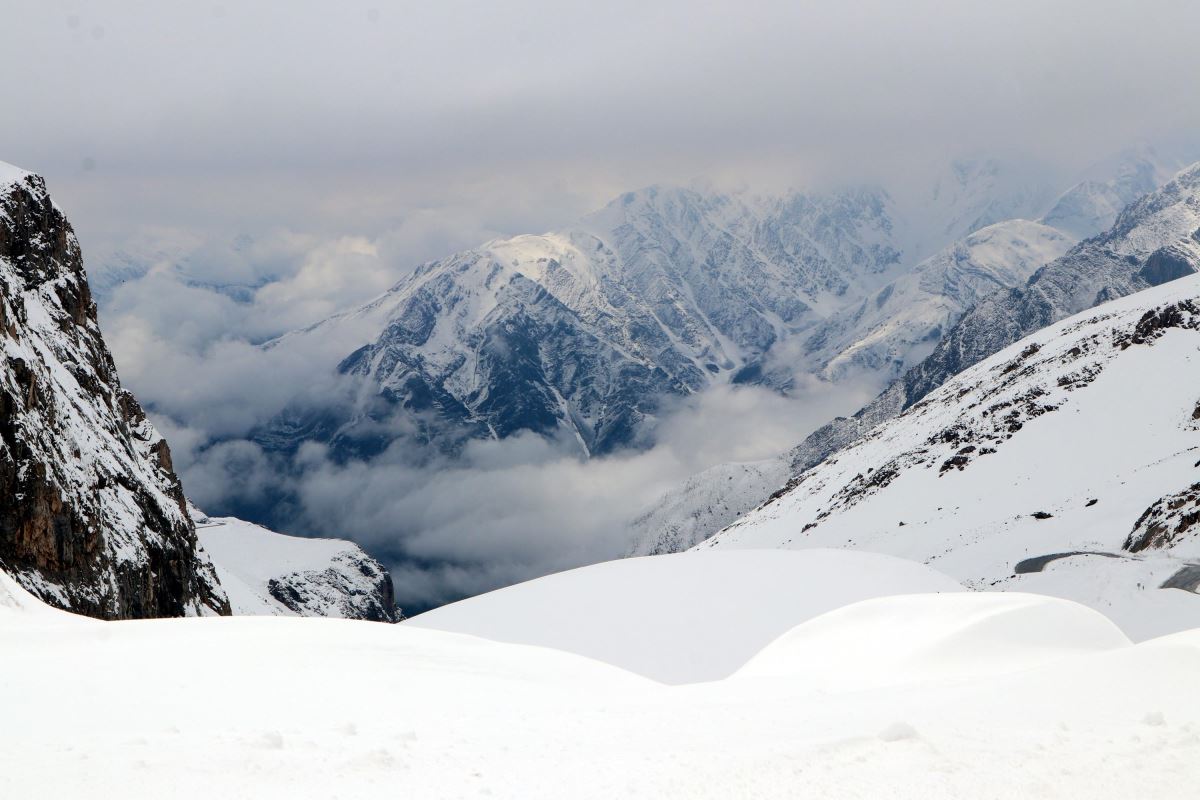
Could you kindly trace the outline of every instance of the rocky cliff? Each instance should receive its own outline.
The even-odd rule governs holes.
[[[230,606],[206,554],[200,549],[168,447],[132,395],[121,387],[111,356],[103,340],[81,260],[80,247],[69,222],[49,198],[43,178],[0,163],[0,567],[46,603],[92,616],[112,619],[230,613]]]

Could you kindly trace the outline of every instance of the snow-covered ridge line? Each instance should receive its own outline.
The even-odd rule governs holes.
[[[628,193],[566,230],[498,239],[422,266],[379,299],[271,342],[268,349],[324,352],[324,367],[349,376],[348,400],[317,410],[299,403],[253,435],[266,448],[291,452],[308,438],[327,441],[344,457],[371,456],[392,443],[381,427],[411,431],[416,442],[455,452],[470,437],[504,437],[523,430],[577,441],[585,454],[602,454],[648,439],[660,398],[690,394],[716,384],[760,384],[786,390],[800,373],[830,379],[890,379],[926,355],[944,330],[985,292],[1022,283],[1036,268],[1065,251],[1075,237],[1035,221],[1062,190],[1049,191],[993,159],[956,163],[914,207],[903,206],[881,187],[858,187],[822,193],[789,192],[775,198],[659,185]],[[962,237],[969,237],[935,263],[917,264]],[[336,359],[330,341],[345,346]]]
[[[1025,588],[1068,597],[1104,609],[1139,637],[1200,622],[1200,597],[1170,587],[1195,588],[1198,582],[1183,580],[1200,558],[1200,537],[1189,521],[1200,508],[1193,487],[1200,432],[1193,416],[1200,397],[1200,379],[1192,366],[1200,341],[1200,276],[1192,276],[1112,302],[1041,330],[954,377],[908,410],[800,476],[770,502],[726,528],[704,547],[843,547],[884,552],[928,563],[975,588]]]
[[[210,517],[190,505],[200,543],[211,557],[222,585],[228,595],[234,615],[298,616],[343,618],[395,623],[402,617],[396,605],[392,581],[385,568],[356,545],[346,540],[287,536],[233,517]]]

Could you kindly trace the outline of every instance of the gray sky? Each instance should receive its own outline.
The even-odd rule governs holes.
[[[484,232],[551,228],[631,187],[701,175],[796,182],[868,177],[950,151],[1017,150],[1076,168],[1138,138],[1160,139],[1194,127],[1200,111],[1192,100],[1200,59],[1193,37],[1200,26],[1200,3],[1180,1],[842,2],[660,0],[461,2],[79,2],[2,0],[0,92],[8,122],[0,133],[0,158],[45,173],[87,241],[145,224],[258,228],[281,225],[326,233],[379,234],[422,216],[425,227]]]

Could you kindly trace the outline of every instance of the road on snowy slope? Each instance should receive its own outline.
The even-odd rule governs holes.
[[[1116,559],[1129,558],[1129,556],[1099,551],[1067,551],[1023,559],[1014,566],[1014,574],[1019,575],[1043,572],[1047,564],[1060,559],[1085,555],[1106,557]],[[1188,562],[1161,584],[1160,588],[1168,589],[1173,588],[1195,593],[1200,586],[1200,563]]]

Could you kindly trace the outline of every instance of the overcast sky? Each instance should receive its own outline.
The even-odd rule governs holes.
[[[0,158],[45,173],[87,240],[145,224],[256,228],[277,225],[327,233],[373,235],[408,223],[448,241],[461,232],[549,229],[635,185],[708,175],[812,181],[875,173],[948,151],[1017,150],[1078,166],[1138,138],[1160,139],[1195,127],[1194,79],[1200,72],[1200,4],[1183,0],[1116,3],[1098,0],[978,2],[738,0],[431,2],[78,2],[2,0],[0,91],[6,123],[0,131]]]
[[[310,363],[267,363],[257,342],[372,298],[420,262],[502,235],[561,227],[624,191],[654,183],[702,180],[767,191],[879,180],[893,190],[929,188],[930,172],[957,156],[994,155],[1066,177],[1143,139],[1165,149],[1200,140],[1195,81],[1200,72],[1200,4],[1194,0],[1006,0],[1002,2],[727,0],[326,2],[0,1],[0,159],[40,172],[77,229],[101,304],[101,322],[123,377],[168,436],[190,495],[217,513],[286,485],[305,505],[305,531],[353,536],[386,558],[399,536],[426,563],[414,572],[394,562],[404,602],[449,597],[614,553],[614,534],[629,509],[670,482],[721,460],[761,458],[837,413],[850,413],[878,387],[806,390],[789,401],[761,390],[710,393],[680,410],[653,451],[584,463],[530,436],[480,445],[435,473],[397,461],[335,467],[314,450],[302,477],[285,476],[242,436],[301,392],[324,392],[331,376],[315,375]],[[129,262],[152,268],[119,287],[103,285],[105,272]],[[206,284],[250,286],[241,299]]]

